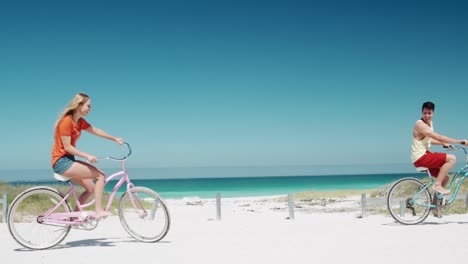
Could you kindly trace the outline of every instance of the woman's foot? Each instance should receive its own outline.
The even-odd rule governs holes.
[[[450,190],[444,189],[442,186],[438,185],[434,185],[433,184],[432,189],[435,191],[443,195],[449,194],[450,192]]]
[[[113,214],[109,211],[96,211],[95,219],[96,217],[96,219],[105,218],[112,215]]]

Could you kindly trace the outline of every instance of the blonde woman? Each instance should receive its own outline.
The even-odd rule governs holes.
[[[101,129],[91,126],[83,117],[87,115],[91,109],[91,101],[88,95],[81,93],[77,93],[66,108],[59,117],[55,125],[54,144],[52,150],[52,167],[55,172],[69,178],[84,188],[85,190],[80,196],[79,201],[82,205],[86,202],[90,196],[94,193],[96,202],[96,218],[106,217],[112,214],[104,210],[102,206],[102,201],[105,179],[105,174],[90,163],[96,163],[97,160],[95,156],[80,150],[76,148],[76,143],[80,136],[82,130],[86,131],[97,136],[114,141],[120,145],[124,142],[122,138],[114,137]],[[75,160],[75,156],[85,158],[89,163]]]

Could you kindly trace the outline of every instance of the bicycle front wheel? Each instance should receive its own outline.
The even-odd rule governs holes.
[[[127,232],[136,239],[143,242],[156,242],[162,239],[168,232],[170,225],[170,216],[167,207],[156,192],[148,188],[142,187],[134,187],[122,195],[119,205],[119,215],[121,223]]]
[[[426,185],[418,180],[411,178],[405,178],[396,182],[391,188],[388,194],[387,203],[388,210],[392,217],[400,223],[408,225],[417,224],[425,220],[428,216],[430,212],[431,199],[431,195],[426,186]]]
[[[47,211],[57,205],[63,199],[63,195],[54,189],[44,186],[38,186],[24,191],[15,198],[11,205],[8,215],[7,221],[9,230],[12,236],[17,242],[25,247],[32,249],[44,249],[52,247],[61,242],[68,234],[71,228],[71,225],[42,222],[42,217]],[[67,213],[71,211],[69,204],[65,202],[58,207],[53,213]]]

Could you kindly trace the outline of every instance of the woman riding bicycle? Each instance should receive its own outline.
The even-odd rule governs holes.
[[[52,159],[51,164],[54,172],[69,178],[86,190],[80,195],[79,202],[83,205],[93,193],[95,194],[96,206],[96,218],[99,218],[111,215],[111,213],[103,210],[102,203],[105,181],[105,174],[100,170],[91,164],[81,161],[76,161],[74,156],[78,156],[84,158],[91,163],[97,162],[96,157],[85,152],[81,151],[76,148],[76,143],[80,136],[82,130],[86,131],[97,136],[114,141],[121,145],[124,141],[122,138],[114,137],[103,130],[92,126],[83,118],[91,111],[91,101],[88,95],[81,93],[77,93],[67,107],[60,115],[55,125],[54,142],[52,149]],[[96,180],[95,184],[92,180]]]

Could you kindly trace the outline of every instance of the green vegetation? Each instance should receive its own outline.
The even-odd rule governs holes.
[[[8,195],[8,203],[10,206],[15,197],[25,190],[36,186],[38,185],[27,184],[15,185],[7,184],[9,183],[0,182],[0,194],[7,193]],[[69,187],[68,185],[60,184],[53,185],[47,185],[47,186],[55,189],[61,193],[64,194],[68,191]],[[32,205],[31,203],[31,208],[37,208],[42,210],[41,207],[42,204],[48,204],[38,199],[34,199]],[[119,197],[115,197],[110,210],[117,210],[118,207]],[[85,190],[81,186],[75,185],[75,188],[78,196]],[[75,206],[74,199],[70,197],[68,200],[71,208],[73,210]],[[110,194],[105,193],[103,199],[103,206],[108,201]],[[95,210],[94,205],[84,210]]]
[[[327,191],[310,191],[298,193],[294,194],[293,197],[295,201],[302,201],[306,202],[309,201],[327,199],[340,198],[344,198],[352,196],[361,196],[362,193],[366,194],[366,197],[386,197],[386,193],[390,185],[382,188],[377,189],[365,190],[349,190]],[[282,197],[277,200],[280,202],[287,202],[287,197]]]
[[[305,203],[311,205],[317,204],[324,205],[335,202],[338,199],[346,199],[347,197],[351,197],[360,199],[361,194],[365,193],[367,198],[380,198],[381,202],[375,203],[367,202],[367,212],[370,214],[379,214],[388,215],[385,202],[388,191],[392,184],[387,185],[377,189],[363,190],[350,190],[328,191],[308,191],[294,194],[293,197],[296,203]],[[0,181],[0,195],[6,193],[8,194],[9,205],[15,197],[23,191],[36,185],[28,184],[14,186]],[[458,199],[444,210],[443,214],[447,215],[452,214],[464,214],[468,213],[464,199]],[[69,187],[63,183],[49,186],[56,189],[62,194],[66,193]],[[468,179],[460,187],[458,194],[464,196],[468,191]],[[30,207],[41,208],[41,204],[47,204],[46,202],[36,199]],[[111,209],[112,211],[116,211],[118,207],[119,197],[115,197]],[[283,196],[275,200],[278,202],[287,203],[287,196]],[[70,204],[72,211],[75,206],[74,199],[69,199]],[[83,192],[83,188],[79,186],[76,186],[77,193],[80,194]],[[109,195],[107,192],[104,196],[104,201],[107,202]],[[424,178],[422,182],[428,182],[429,178]],[[93,207],[85,210],[94,210],[94,205]],[[358,211],[359,207],[355,207]],[[456,185],[457,181],[453,184]],[[454,189],[452,185],[452,191]]]
[[[387,194],[393,183],[392,183],[377,189],[365,190],[350,190],[328,191],[310,191],[293,194],[296,204],[305,203],[311,205],[324,205],[335,202],[338,199],[346,199],[347,197],[351,197],[360,199],[361,194],[366,194],[366,198],[380,198],[381,201],[376,203],[372,202],[367,202],[366,207],[366,212],[370,215],[374,214],[385,215],[389,215],[386,205]],[[452,204],[446,207],[443,211],[443,215],[458,214],[467,214],[468,212],[464,199],[456,199]],[[466,193],[468,193],[468,179],[462,183],[458,192],[458,196],[465,197]],[[275,201],[287,204],[287,196],[282,196]],[[453,184],[452,189],[452,193],[458,181],[458,178]],[[430,181],[428,177],[420,181],[427,183]],[[359,210],[360,204],[354,210]],[[451,175],[451,180],[454,175]]]

